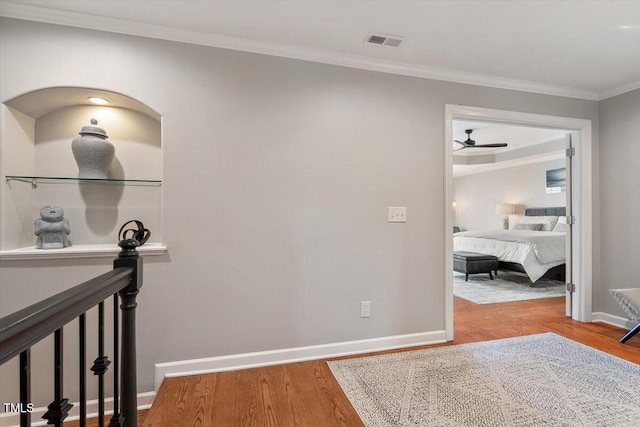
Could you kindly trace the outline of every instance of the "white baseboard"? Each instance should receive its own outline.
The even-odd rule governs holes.
[[[155,390],[158,391],[164,378],[203,374],[251,368],[349,355],[407,347],[442,343],[446,342],[445,330],[411,334],[318,345],[231,355],[155,364]]]
[[[600,322],[628,330],[632,329],[636,325],[631,320],[618,316],[602,312],[592,312],[592,322]]]
[[[137,394],[137,410],[150,409],[156,395],[156,392],[146,392]],[[20,427],[20,414],[16,413],[2,413],[0,416],[0,426],[5,427]],[[47,420],[41,420],[47,409],[46,407],[35,408],[31,415],[31,426],[43,426],[47,424]],[[87,401],[87,418],[96,418],[98,415],[98,399]],[[79,403],[74,401],[73,408],[69,411],[69,415],[64,421],[73,421],[79,419]],[[113,397],[105,398],[105,414],[109,415],[113,415]]]

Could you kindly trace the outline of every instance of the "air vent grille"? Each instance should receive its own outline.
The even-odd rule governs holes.
[[[369,35],[368,42],[371,43],[378,44],[382,44],[388,39],[386,38],[381,36],[371,35],[370,37]]]
[[[396,48],[401,46],[405,39],[403,36],[392,35],[388,34],[378,33],[369,33],[365,39],[365,43],[369,43],[374,44],[387,46]]]

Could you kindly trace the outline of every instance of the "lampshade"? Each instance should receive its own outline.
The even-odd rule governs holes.
[[[498,204],[500,205],[496,205],[496,214],[503,215],[510,215],[515,214],[515,205],[513,204]]]

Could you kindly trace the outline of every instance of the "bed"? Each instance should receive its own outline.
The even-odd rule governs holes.
[[[459,232],[454,234],[453,251],[467,251],[495,255],[499,261],[499,268],[522,272],[528,275],[532,283],[543,277],[564,281],[566,249],[566,233],[561,230],[562,219],[567,215],[564,207],[556,208],[527,208],[520,224],[534,224],[543,223],[543,230],[533,230],[534,226],[523,225],[514,227],[523,229],[472,231]]]

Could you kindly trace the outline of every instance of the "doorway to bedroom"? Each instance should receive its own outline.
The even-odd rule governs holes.
[[[446,210],[449,226],[447,265],[452,274],[447,279],[447,337],[453,339],[454,306],[469,311],[470,305],[483,305],[483,313],[492,313],[494,306],[497,322],[506,308],[504,304],[527,300],[526,307],[562,306],[564,298],[566,315],[584,321],[586,287],[590,288],[590,280],[585,280],[582,258],[575,260],[575,255],[584,256],[580,232],[572,226],[584,200],[582,185],[585,179],[584,162],[584,156],[577,162],[574,153],[576,145],[584,149],[585,139],[590,139],[590,123],[580,120],[447,105],[447,193],[448,201]],[[580,278],[580,292],[574,292],[569,284],[576,283],[576,278]]]
[[[566,235],[566,215],[567,181],[566,135],[571,133],[565,129],[550,129],[498,123],[463,120],[453,120],[453,198],[454,230],[453,241],[454,259],[453,288],[454,296],[476,304],[491,304],[559,297],[565,297]]]

